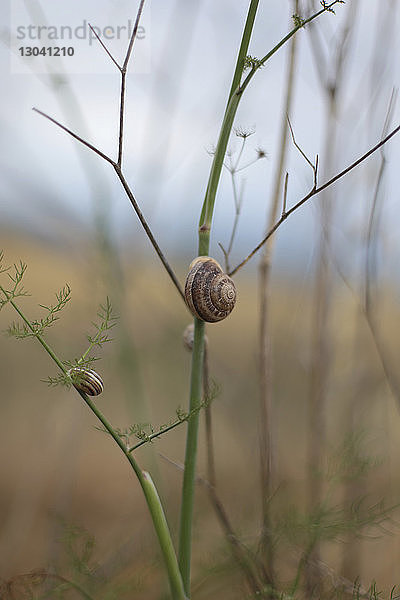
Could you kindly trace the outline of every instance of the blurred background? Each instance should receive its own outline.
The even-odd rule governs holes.
[[[261,251],[236,275],[239,303],[227,321],[208,327],[210,376],[217,390],[212,409],[218,496],[264,590],[271,584],[283,594],[300,575],[295,597],[375,597],[368,590],[373,581],[385,599],[399,582],[400,539],[398,525],[400,447],[399,302],[399,216],[398,205],[400,141],[396,138],[328,190],[305,204],[282,225],[266,255]],[[0,97],[0,243],[7,265],[23,259],[29,264],[24,283],[31,296],[20,300],[29,318],[38,318],[66,282],[72,287],[72,302],[46,337],[59,356],[68,360],[83,353],[99,306],[108,295],[120,319],[96,366],[106,384],[98,405],[117,428],[150,421],[156,428],[174,419],[177,407],[187,408],[191,357],[182,344],[182,332],[191,319],[154,253],[110,165],[30,109],[37,106],[113,157],[117,155],[119,74],[100,46],[83,40],[70,42],[82,51],[82,62],[25,61],[18,53],[17,26],[98,24],[134,21],[137,2],[83,0],[66,15],[56,2],[5,2],[1,24],[0,67],[3,92]],[[79,582],[97,598],[168,598],[163,567],[140,488],[119,453],[74,392],[42,383],[57,370],[37,343],[0,337],[0,436],[3,459],[0,466],[0,591],[5,598],[81,597],[75,589],[48,592],[51,581],[42,582],[41,573]],[[261,239],[274,214],[276,197],[280,217],[284,175],[288,172],[287,207],[299,201],[313,187],[313,170],[292,140],[284,115],[288,112],[297,145],[314,166],[317,154],[319,184],[353,162],[400,122],[397,89],[400,77],[399,6],[395,0],[350,0],[297,34],[295,45],[287,44],[255,75],[239,107],[226,164],[230,168],[240,158],[234,177],[226,168],[218,191],[210,254],[223,264],[235,222],[235,191],[240,190],[240,214],[229,260],[233,268]],[[150,0],[144,11],[142,46],[127,79],[124,172],[152,230],[182,283],[196,250],[198,220],[249,2]],[[238,566],[206,486],[198,484],[194,541],[193,598],[243,598],[255,593],[244,570]],[[154,475],[173,531],[177,532],[185,424],[137,451],[138,463]],[[263,57],[293,26],[292,14],[319,10],[320,2],[261,3],[250,47],[251,56]],[[201,429],[199,476],[208,480],[205,428]],[[108,43],[118,62],[123,60],[127,40],[115,38]],[[17,316],[8,306],[0,313],[0,328],[4,331]],[[271,460],[260,469],[260,447],[271,451]]]

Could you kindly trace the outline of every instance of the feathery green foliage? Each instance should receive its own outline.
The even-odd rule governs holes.
[[[4,256],[4,252],[0,250],[0,275],[6,273],[10,281],[12,282],[11,287],[0,287],[2,295],[0,298],[0,310],[13,299],[30,295],[24,289],[22,285],[22,280],[27,268],[27,265],[21,261],[17,264],[14,264],[13,267],[3,265]],[[13,270],[12,274],[9,272]]]
[[[13,322],[8,329],[8,335],[17,339],[23,339],[37,336],[38,335],[43,336],[45,330],[53,325],[60,317],[60,313],[67,305],[71,298],[71,291],[68,285],[65,285],[56,295],[57,303],[49,306],[41,305],[38,305],[47,312],[46,316],[36,320],[30,321],[31,328],[24,323]]]
[[[100,306],[97,313],[98,321],[93,321],[92,324],[95,330],[95,334],[86,336],[89,342],[89,346],[82,355],[72,360],[64,360],[63,363],[66,369],[76,368],[89,369],[95,361],[99,360],[99,357],[91,354],[94,349],[99,349],[106,343],[113,341],[108,332],[116,325],[118,317],[114,315],[110,299],[107,297],[105,304]],[[63,371],[54,376],[49,376],[45,381],[49,386],[63,385],[69,388],[73,383],[68,374]]]

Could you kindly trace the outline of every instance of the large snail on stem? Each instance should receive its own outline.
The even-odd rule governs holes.
[[[223,270],[217,261],[207,256],[201,256],[193,260],[190,266],[185,285],[185,298],[188,306],[194,316],[206,322],[217,322],[224,319],[230,314],[234,307],[236,300],[236,289],[233,280],[223,272]]]

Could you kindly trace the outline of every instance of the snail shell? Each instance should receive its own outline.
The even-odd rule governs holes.
[[[226,318],[232,311],[236,301],[236,289],[233,280],[227,275],[223,271],[218,262],[207,256],[201,256],[193,260],[190,266],[185,286],[185,298],[188,306],[194,316],[206,322],[217,322]]]
[[[185,328],[183,335],[183,343],[185,348],[190,352],[193,350],[194,338],[194,324],[192,323]]]
[[[76,367],[69,369],[68,373],[72,380],[74,386],[77,390],[85,393],[90,396],[97,396],[102,392],[104,387],[103,382],[101,378],[94,370]]]
[[[194,325],[195,324],[191,323],[185,328],[183,335],[183,344],[186,350],[187,350],[192,353],[194,342]],[[208,344],[208,338],[206,334],[204,337],[204,343],[206,347]]]

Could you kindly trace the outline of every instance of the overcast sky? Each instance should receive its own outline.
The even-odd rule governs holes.
[[[118,62],[122,60],[138,2],[121,0],[81,0],[77,2],[2,0],[0,63],[2,90],[0,97],[0,174],[0,219],[4,227],[18,223],[40,233],[54,232],[59,240],[68,243],[68,228],[92,224],[103,208],[115,236],[137,240],[144,249],[149,248],[135,216],[110,166],[30,109],[35,106],[56,118],[115,158],[117,151],[119,76],[116,68],[97,42],[91,39],[87,23],[95,25]],[[209,152],[216,142],[248,4],[246,0],[148,0],[131,64],[127,85],[124,171],[158,239],[169,252],[176,252],[183,240],[193,255],[196,247],[196,230],[211,161]],[[396,0],[359,0],[347,50],[342,90],[338,98],[337,131],[338,143],[333,170],[340,170],[380,139],[392,88],[400,86],[399,9]],[[248,140],[243,162],[251,161],[260,147],[269,155],[245,171],[244,203],[234,255],[239,257],[257,243],[264,232],[277,154],[277,147],[288,46],[283,47],[254,78],[239,108],[235,125],[255,132]],[[290,117],[299,143],[312,160],[319,153],[321,182],[324,176],[323,138],[326,119],[326,104],[307,29],[299,32],[294,104]],[[337,235],[344,249],[351,252],[352,235],[362,226],[366,203],[369,207],[379,165],[379,155],[334,189],[339,213]],[[262,56],[288,32],[294,3],[261,1],[250,51],[251,55]],[[400,251],[398,222],[400,138],[396,138],[386,147],[388,162],[383,189],[385,240],[396,262]],[[278,250],[282,256],[295,257],[305,246],[310,254],[318,199],[289,219],[280,233]],[[336,15],[325,14],[318,20],[323,72],[329,78],[334,72],[337,43],[353,0],[343,5],[337,5]],[[227,243],[235,213],[229,175],[225,172],[218,194],[212,241],[217,255],[217,242]],[[291,144],[288,162],[289,180],[288,205],[298,201],[312,186],[312,171]],[[27,46],[73,48],[74,56],[26,57]],[[399,105],[394,107],[392,125],[400,123]],[[235,153],[241,140],[233,135],[229,147]]]

